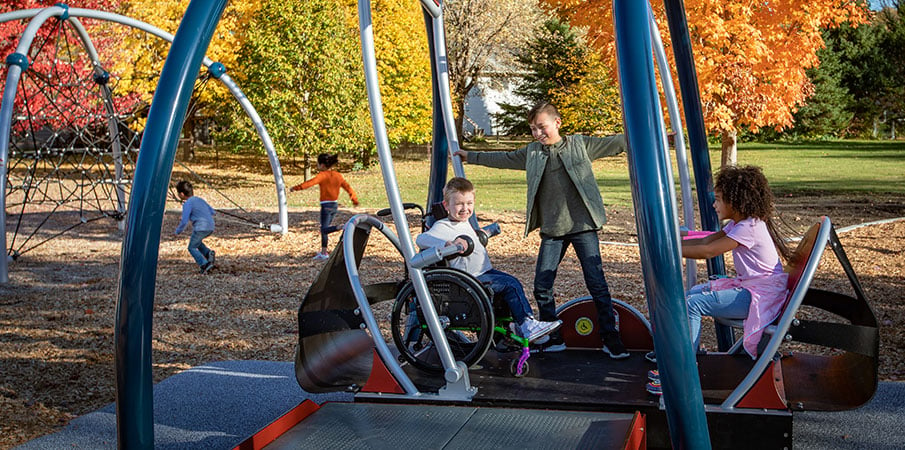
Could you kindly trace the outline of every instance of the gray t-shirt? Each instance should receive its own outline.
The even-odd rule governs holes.
[[[539,184],[536,199],[535,209],[538,213],[540,232],[545,236],[557,237],[579,232],[595,230],[594,222],[577,189],[566,171],[559,154],[565,146],[565,139],[550,146],[544,146],[543,151],[547,152],[548,156],[542,177]]]

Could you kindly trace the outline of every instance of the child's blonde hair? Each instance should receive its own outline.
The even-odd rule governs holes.
[[[443,199],[448,202],[451,196],[456,193],[461,193],[474,192],[475,190],[473,183],[466,179],[461,177],[454,177],[449,180],[443,190]]]
[[[533,124],[537,116],[542,113],[549,115],[553,118],[557,118],[561,119],[561,116],[556,107],[552,104],[546,101],[541,101],[534,105],[529,111],[527,115],[527,120],[529,124]]]

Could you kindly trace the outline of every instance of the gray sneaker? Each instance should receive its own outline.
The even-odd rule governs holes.
[[[544,322],[538,321],[532,317],[528,317],[519,327],[520,335],[532,342],[551,333],[560,327],[563,322],[559,320],[552,322]]]
[[[568,347],[562,342],[556,342],[550,338],[548,341],[541,345],[534,347],[529,351],[532,353],[553,353],[565,351]]]

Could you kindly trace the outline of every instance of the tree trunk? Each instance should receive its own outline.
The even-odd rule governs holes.
[[[737,131],[723,131],[721,137],[721,167],[732,166],[737,164]]]
[[[362,165],[363,168],[369,168],[371,165],[371,153],[368,148],[367,150],[366,148],[362,148],[360,152]]]
[[[193,161],[195,156],[194,149],[194,122],[190,117],[184,122],[183,129],[184,142],[183,153],[183,161],[188,162]]]
[[[304,181],[310,180],[311,176],[311,166],[309,160],[309,155],[307,151],[304,154],[304,165],[303,163],[304,171]]]
[[[455,122],[454,120],[456,130],[455,131],[457,140],[460,144],[463,142],[462,137],[463,124],[464,120],[465,110],[465,102],[464,98],[457,102],[458,104],[458,111],[455,115]]]

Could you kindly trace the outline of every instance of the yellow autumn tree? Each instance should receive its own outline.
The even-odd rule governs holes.
[[[751,2],[735,0],[686,0],[685,5],[707,132],[720,135],[722,142],[722,165],[734,164],[737,135],[740,129],[755,131],[763,127],[773,127],[779,130],[792,125],[794,113],[814,91],[805,71],[820,64],[815,52],[823,47],[822,30],[845,23],[862,23],[866,14],[866,2],[855,0],[782,0],[767,2]],[[615,51],[611,1],[595,0],[544,0],[574,24],[588,26],[593,41],[615,65]],[[670,41],[662,4],[656,4],[654,10],[665,45]]]
[[[420,4],[409,0],[372,0],[372,8],[377,62],[381,85],[381,92],[387,125],[388,139],[394,145],[403,142],[422,144],[430,141],[432,115],[430,61],[425,24]]]
[[[430,141],[431,93],[429,59],[420,4],[402,0],[374,0],[372,3],[376,46],[384,107],[390,142],[395,145],[401,142],[425,143]],[[254,26],[253,18],[263,3],[257,0],[232,0],[228,4],[210,44],[207,54],[212,60],[222,63],[243,90],[255,90],[249,85],[260,81],[244,75],[247,70],[239,59],[239,51],[247,42],[250,27]],[[122,51],[117,52],[130,57],[118,59],[117,73],[123,79],[121,88],[141,91],[149,103],[170,44],[137,30],[125,36]],[[174,35],[190,0],[160,2],[153,0],[129,0],[122,8],[121,14],[149,23]],[[232,102],[230,94],[218,83],[211,80],[196,94],[201,114],[215,114],[218,102]],[[343,12],[351,45],[358,50],[356,2],[348,0],[331,0],[331,8]],[[364,78],[360,65],[349,72],[348,77]],[[287,44],[277,39],[262,44],[278,47]],[[259,33],[256,39],[268,39]],[[221,114],[222,118],[236,114]],[[296,103],[305,103],[300,97]],[[294,91],[286,95],[297,95]]]
[[[116,91],[126,93],[137,93],[141,99],[141,107],[147,108],[152,100],[162,68],[171,44],[142,30],[117,26],[107,26],[108,31],[117,35],[116,44],[102,50],[106,59],[110,61],[109,70],[116,79]],[[255,2],[243,1],[231,1],[223,13],[206,55],[214,61],[222,63],[231,75],[235,70],[236,54],[235,50],[244,38],[247,25],[254,10],[257,6]],[[194,154],[194,129],[198,119],[218,117],[218,108],[225,101],[231,101],[232,96],[224,86],[206,76],[206,69],[202,68],[190,106],[190,111],[183,128],[183,133],[187,138],[183,158],[190,159]],[[189,0],[162,2],[150,0],[124,0],[117,13],[146,23],[174,35],[189,4]],[[132,124],[132,128],[139,130],[143,129],[144,112],[137,111],[137,123]]]
[[[120,87],[143,93],[150,102],[157,80],[170,46],[168,42],[138,30],[130,30],[122,35],[121,43],[117,50],[118,54],[114,61],[114,67],[125,85]],[[235,65],[237,56],[235,50],[245,38],[245,32],[258,3],[253,1],[230,1],[222,16],[207,52],[208,57],[223,64],[229,73],[237,69]],[[147,23],[171,34],[175,34],[189,3],[189,0],[162,2],[151,0],[130,0],[123,3],[120,14]],[[227,95],[221,86],[213,86],[198,94],[202,95],[201,101],[208,101],[215,95]]]

